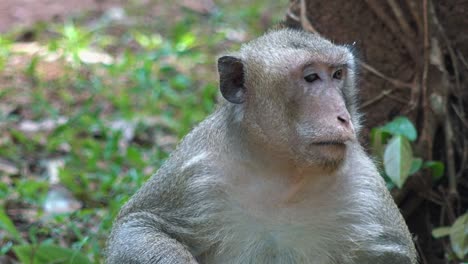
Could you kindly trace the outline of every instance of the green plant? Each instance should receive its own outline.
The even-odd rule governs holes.
[[[93,36],[93,32],[82,28],[78,26],[71,22],[69,22],[62,27],[58,29],[58,33],[61,34],[61,37],[49,43],[49,50],[56,52],[62,52],[65,57],[70,57],[74,65],[78,65],[82,62],[81,53],[89,48],[92,42]]]
[[[426,168],[430,170],[435,181],[439,180],[443,176],[444,170],[444,164],[438,161],[423,161],[422,159],[414,156],[411,143],[417,140],[417,132],[413,124],[408,118],[400,116],[385,125],[372,129],[370,134],[372,151],[379,161],[380,169],[382,175],[386,181],[388,188],[391,189],[395,186],[401,189],[408,177],[416,173],[420,170]]]
[[[467,261],[466,257],[468,256],[468,212],[457,218],[455,222],[450,226],[441,227],[433,229],[432,234],[433,238],[440,238],[444,237],[449,236],[453,255],[450,256],[450,259],[457,259],[463,261],[463,260]]]
[[[0,35],[0,71],[3,70],[6,64],[8,57],[10,53],[11,45],[11,40],[5,37]]]
[[[39,264],[54,263],[87,264],[91,264],[87,257],[83,255],[79,252],[74,250],[61,247],[53,245],[40,243],[39,245],[26,244],[13,247],[13,250],[19,259],[22,263],[30,263]]]

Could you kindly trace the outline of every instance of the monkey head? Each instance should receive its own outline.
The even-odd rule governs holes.
[[[355,68],[354,57],[347,47],[336,45],[318,35],[291,29],[282,29],[276,31],[272,31],[255,40],[243,45],[238,53],[223,56],[218,59],[218,68],[221,94],[231,106],[241,127],[249,140],[262,147],[269,153],[274,153],[292,161],[301,166],[320,166],[330,168],[337,168],[345,158],[347,148],[356,139],[359,126],[359,117],[356,110],[355,96]]]

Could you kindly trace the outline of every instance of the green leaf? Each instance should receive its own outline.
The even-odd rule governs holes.
[[[436,228],[432,230],[432,236],[437,239],[438,238],[444,237],[449,235],[451,227],[447,226],[448,227],[442,227]]]
[[[382,130],[392,134],[393,135],[401,135],[405,137],[411,141],[415,141],[417,138],[417,133],[416,129],[412,123],[408,118],[404,117],[398,117],[393,120],[382,127],[381,128]]]
[[[40,203],[41,199],[46,196],[45,195],[49,186],[49,183],[45,181],[40,180],[38,181],[34,180],[30,180],[23,179],[15,181],[16,187],[16,189],[22,199],[35,204]]]
[[[401,136],[394,136],[387,145],[384,152],[384,166],[385,172],[394,183],[400,188],[401,188],[409,175],[411,168],[413,160],[413,156],[411,146],[409,142],[405,137]]]
[[[19,231],[18,231],[8,215],[6,213],[3,207],[0,207],[0,228],[6,230],[15,240],[19,242],[23,242],[24,240],[20,235]]]
[[[451,245],[452,249],[459,259],[463,259],[468,253],[468,213],[465,214],[457,218],[457,219],[450,229],[450,237]]]
[[[439,161],[426,161],[423,166],[423,168],[429,168],[431,171],[433,180],[436,181],[440,179],[443,176],[445,167],[443,163]]]
[[[3,200],[13,191],[10,189],[10,185],[4,182],[0,182],[0,200]]]
[[[424,161],[420,158],[413,158],[412,165],[411,163],[411,168],[409,174],[412,175],[420,170],[422,166],[423,162]]]
[[[386,131],[385,131],[380,128],[372,128],[370,133],[370,137],[372,150],[373,155],[377,156],[379,159],[383,156],[384,150],[385,145],[387,141],[391,136],[391,134]]]
[[[175,47],[177,51],[182,52],[191,48],[196,45],[196,37],[193,33],[189,32],[187,32],[178,39],[176,43]]]
[[[22,263],[42,264],[51,263],[83,264],[91,264],[91,261],[86,257],[77,251],[53,245],[45,245],[43,244],[38,246],[32,245],[22,245],[13,247],[13,250],[21,262]]]

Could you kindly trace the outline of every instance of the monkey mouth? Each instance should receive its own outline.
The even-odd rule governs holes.
[[[346,145],[345,141],[317,141],[319,142],[315,142],[311,143],[314,145],[321,146],[344,146]]]
[[[335,136],[331,135],[327,137],[318,138],[314,138],[316,139],[311,141],[312,145],[321,146],[328,147],[326,146],[335,147],[345,147],[349,142],[353,140],[353,139],[352,135],[337,135]]]
[[[345,145],[345,143],[341,141],[322,141],[318,142],[315,142],[312,144],[321,146],[334,145]]]

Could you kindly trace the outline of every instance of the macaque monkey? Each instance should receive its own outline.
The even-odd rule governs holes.
[[[220,91],[223,97],[216,111],[189,133],[159,170],[128,202],[122,209],[116,220],[108,242],[107,263],[148,263],[175,264],[194,263],[245,264],[305,263],[320,264],[397,264],[418,263],[412,238],[404,221],[375,166],[359,144],[357,137],[360,127],[360,119],[355,98],[357,92],[355,59],[347,47],[334,44],[320,36],[295,29],[278,28],[243,45],[239,52],[221,56],[218,60]]]

